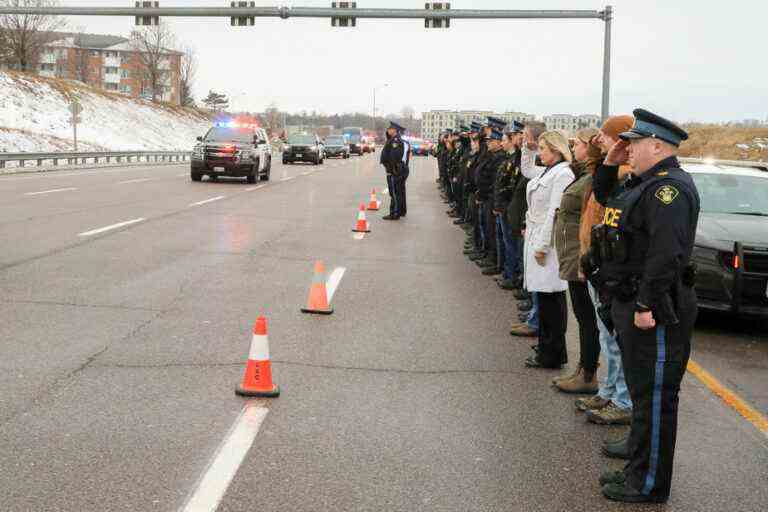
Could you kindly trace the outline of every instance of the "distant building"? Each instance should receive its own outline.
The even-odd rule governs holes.
[[[533,115],[520,112],[513,112],[499,113],[491,111],[473,110],[454,111],[446,110],[434,110],[422,113],[422,136],[427,139],[436,140],[441,132],[449,128],[454,129],[461,124],[469,125],[473,121],[485,121],[488,116],[497,117],[506,121],[511,124],[515,120],[523,123],[535,120],[535,116]]]
[[[38,73],[42,76],[77,80],[106,91],[124,94],[136,98],[152,99],[152,92],[143,80],[142,63],[138,52],[133,49],[129,40],[119,36],[89,34],[51,33],[51,41],[39,55]],[[159,67],[163,72],[162,89],[156,93],[159,100],[179,105],[181,101],[181,52],[169,51],[163,54]]]
[[[544,116],[544,120],[547,130],[556,130],[561,131],[569,136],[573,136],[579,130],[585,128],[598,128],[602,125],[600,116],[586,114],[577,116],[568,114],[555,114],[553,115]]]

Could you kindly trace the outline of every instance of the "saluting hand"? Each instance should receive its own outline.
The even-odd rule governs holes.
[[[642,330],[648,330],[656,327],[656,323],[651,311],[647,311],[645,312],[635,312],[634,321],[636,327]]]
[[[605,161],[605,165],[619,166],[627,163],[629,159],[629,148],[630,144],[629,141],[620,140],[612,146],[607,155]]]

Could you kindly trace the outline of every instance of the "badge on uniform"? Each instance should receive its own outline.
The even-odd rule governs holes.
[[[663,203],[667,205],[671,204],[675,200],[679,194],[678,190],[674,187],[669,185],[664,185],[657,190],[655,196]]]

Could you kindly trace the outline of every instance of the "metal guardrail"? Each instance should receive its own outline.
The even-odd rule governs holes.
[[[67,161],[68,165],[79,164],[85,164],[90,160],[94,163],[98,163],[102,160],[109,164],[113,159],[120,164],[124,159],[129,163],[133,161],[139,162],[143,161],[148,162],[188,162],[191,153],[187,151],[119,151],[117,152],[69,152],[47,153],[8,153],[0,152],[0,169],[6,168],[6,162],[17,162],[20,168],[25,167],[26,162],[33,161],[37,163],[37,167],[43,166],[43,162],[52,161],[54,166],[58,166],[60,161]]]
[[[694,158],[682,157],[677,159],[682,163],[702,164],[722,166],[726,166],[746,168],[768,171],[768,162],[760,161],[725,160],[704,158]]]

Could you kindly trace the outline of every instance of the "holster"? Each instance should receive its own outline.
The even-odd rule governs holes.
[[[654,318],[659,325],[674,325],[679,323],[679,319],[677,314],[675,305],[671,296],[666,292],[656,303],[652,309]]]

